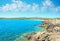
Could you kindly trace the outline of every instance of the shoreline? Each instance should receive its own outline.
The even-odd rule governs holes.
[[[43,22],[42,26],[45,27],[45,31],[44,32],[40,32],[40,31],[33,34],[34,35],[28,34],[24,34],[27,36],[23,36],[28,40],[25,41],[60,41],[60,20],[57,19],[53,20],[55,19],[51,20],[43,20],[44,24]],[[18,38],[17,41],[20,41]],[[58,38],[57,39],[57,37],[58,37]]]
[[[23,19],[22,20],[30,19],[28,20],[49,20],[60,19],[60,18],[36,18],[32,17],[30,18],[0,18],[0,20],[3,19],[1,20],[5,19],[9,20],[9,19],[13,20],[14,19],[19,20]]]

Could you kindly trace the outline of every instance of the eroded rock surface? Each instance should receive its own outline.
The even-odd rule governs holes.
[[[46,27],[46,31],[42,32],[40,32],[40,31],[35,33],[31,35],[32,34],[27,35],[27,38],[26,36],[27,40],[25,41],[60,41],[60,20],[48,20],[50,21],[46,20],[47,21],[43,21],[45,22],[41,25]]]
[[[50,21],[47,20],[45,21],[43,21],[45,22],[41,25],[46,27],[46,31],[44,32],[40,32],[42,33],[38,32],[34,35],[31,36],[33,37],[29,38],[31,39],[27,41],[60,41],[60,20],[48,20]]]

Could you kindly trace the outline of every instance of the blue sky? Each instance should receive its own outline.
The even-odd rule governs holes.
[[[1,0],[0,3],[0,17],[3,18],[7,18],[20,17],[37,17],[50,18],[60,18],[60,0]]]

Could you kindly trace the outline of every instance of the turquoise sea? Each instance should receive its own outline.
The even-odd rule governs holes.
[[[39,30],[42,31],[44,30],[44,28],[37,26],[43,23],[43,21],[37,20],[0,20],[0,41],[13,41],[18,37],[24,33],[32,32],[39,31]]]

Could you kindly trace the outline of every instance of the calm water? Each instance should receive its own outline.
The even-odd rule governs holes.
[[[45,29],[41,28],[40,28],[37,26],[43,23],[42,21],[34,20],[0,20],[0,41],[15,41],[13,40],[17,38],[15,37],[17,37],[24,33],[37,31],[39,30],[42,31]]]

